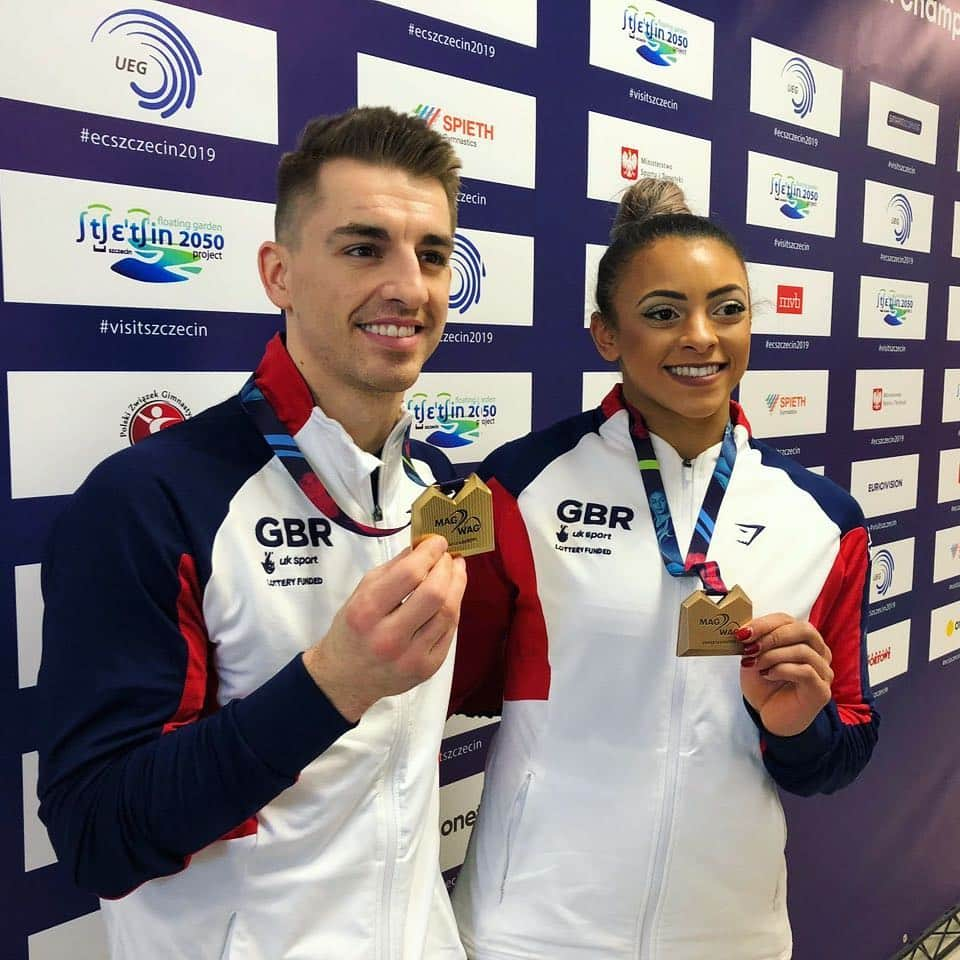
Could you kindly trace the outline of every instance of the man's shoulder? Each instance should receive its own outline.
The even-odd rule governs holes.
[[[108,457],[93,470],[78,492],[86,498],[117,498],[119,503],[132,498],[140,500],[161,494],[168,497],[181,490],[188,495],[197,485],[235,487],[245,477],[257,471],[271,456],[270,448],[245,413],[238,399],[234,397],[207,409],[190,419],[165,429]]]
[[[575,448],[586,435],[597,432],[603,418],[598,410],[590,410],[557,422],[546,428],[532,432],[502,446],[489,455],[478,470],[483,480],[494,479],[514,496],[518,496],[547,466]]]

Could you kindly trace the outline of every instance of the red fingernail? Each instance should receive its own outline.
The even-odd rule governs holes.
[[[742,649],[743,656],[752,657],[760,653],[760,645],[758,641],[755,641],[745,644]]]
[[[735,637],[739,640],[743,641],[749,639],[752,635],[752,628],[748,626],[744,626],[735,631]]]
[[[756,656],[750,656],[744,657],[741,661],[741,667],[747,668],[752,667],[756,664],[757,660]]]

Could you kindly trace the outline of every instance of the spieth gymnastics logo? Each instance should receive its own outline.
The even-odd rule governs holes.
[[[181,108],[190,109],[193,105],[197,87],[197,77],[202,75],[201,63],[195,50],[183,32],[169,19],[148,10],[133,8],[126,8],[108,16],[96,27],[91,38],[92,43],[105,37],[122,38],[130,42],[123,45],[127,51],[125,55],[115,54],[114,69],[124,73],[133,73],[144,79],[130,81],[130,88],[139,99],[137,105],[146,110],[160,112],[160,118],[167,119],[177,113]],[[152,89],[143,85],[149,69],[155,77],[159,70],[158,85]]]
[[[872,578],[877,589],[878,596],[883,597],[889,590],[892,584],[895,566],[893,555],[887,549],[881,549],[872,556],[873,572]]]
[[[631,4],[624,9],[622,31],[627,33],[630,39],[642,41],[635,51],[644,59],[653,65],[669,67],[675,65],[679,56],[684,56],[688,53],[689,37],[686,30],[658,19],[655,14],[649,11],[641,14],[635,5]]]
[[[775,173],[771,179],[771,186],[770,193],[780,205],[780,212],[786,217],[793,220],[801,220],[806,218],[819,202],[819,189],[814,185],[798,181],[792,176],[785,177],[779,173]]]
[[[787,61],[782,70],[781,76],[786,79],[786,90],[790,97],[794,113],[801,119],[805,118],[813,109],[814,97],[816,90],[815,79],[812,71],[806,61],[802,57],[794,56]]]
[[[915,298],[908,294],[897,294],[895,290],[880,289],[878,292],[876,306],[880,313],[884,322],[891,326],[901,326],[908,319],[915,305]]]
[[[493,397],[455,397],[447,392],[440,392],[433,397],[425,393],[416,393],[407,400],[407,407],[414,419],[414,427],[419,430],[431,430],[424,440],[435,446],[448,449],[468,446],[479,440],[481,426],[494,424],[497,412],[497,407]]]
[[[903,245],[909,239],[912,227],[913,215],[912,207],[907,197],[900,192],[892,196],[887,206],[887,211],[891,213],[890,223],[893,228],[896,243]]]
[[[457,310],[463,314],[480,301],[482,280],[486,277],[486,269],[477,246],[461,234],[456,234],[454,240],[454,249],[451,256],[451,265],[454,278],[448,304],[450,310]]]
[[[79,234],[74,242],[82,244],[89,242],[92,252],[121,256],[109,266],[112,271],[135,281],[150,283],[183,282],[201,274],[201,261],[222,260],[225,241],[220,224],[152,216],[145,208],[129,208],[122,220],[107,204],[94,203],[79,213]]]

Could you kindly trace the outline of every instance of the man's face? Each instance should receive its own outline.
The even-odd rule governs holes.
[[[261,267],[269,297],[286,312],[288,349],[318,398],[364,394],[401,394],[415,382],[423,364],[437,346],[446,319],[450,280],[449,256],[453,245],[449,206],[444,189],[437,179],[416,177],[401,169],[340,158],[325,163],[319,170],[316,195],[301,200],[290,243],[265,244],[261,253]],[[275,260],[263,251],[273,249]]]

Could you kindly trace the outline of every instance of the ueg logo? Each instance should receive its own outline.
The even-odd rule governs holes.
[[[555,549],[562,552],[610,555],[613,551],[607,547],[592,545],[613,541],[615,530],[630,531],[636,512],[628,506],[610,505],[570,498],[562,501],[557,506],[556,515],[561,524],[555,534],[556,540]],[[570,530],[571,525],[576,525],[576,529]],[[588,527],[602,529],[584,529]]]
[[[871,556],[872,568],[871,579],[878,598],[884,597],[892,585],[896,565],[893,554],[887,549],[882,548],[875,551]]]
[[[495,138],[495,125],[483,120],[459,116],[445,111],[440,107],[427,104],[418,104],[410,113],[424,120],[428,126],[440,130],[450,139],[463,146],[477,146],[480,141],[494,142]]]
[[[634,148],[626,146],[622,146],[620,155],[621,177],[627,180],[637,180],[639,167],[639,151]]]
[[[163,119],[168,119],[182,109],[188,110],[193,106],[198,87],[198,79],[203,72],[199,57],[187,35],[171,20],[150,10],[126,8],[105,17],[93,31],[91,42],[114,50],[114,68],[126,78],[133,73],[128,86],[137,99],[138,106],[147,111],[158,112]],[[125,52],[116,52],[119,45]]]
[[[818,204],[820,199],[820,190],[815,184],[796,180],[792,175],[785,176],[778,172],[772,176],[770,184],[770,194],[779,205],[780,212],[785,217],[792,220],[804,220]]]
[[[801,119],[806,118],[813,108],[816,91],[816,84],[813,72],[806,60],[799,56],[791,56],[782,67],[781,76],[785,83],[786,91],[790,99],[794,114]]]
[[[200,274],[205,263],[222,259],[226,241],[220,224],[212,222],[197,223],[188,219],[153,216],[150,211],[140,207],[130,207],[122,218],[107,204],[92,203],[79,212],[77,244],[89,244],[91,252],[120,257],[109,265],[111,270],[131,280],[149,283],[166,283],[186,281]]]
[[[454,236],[454,248],[450,258],[452,272],[451,285],[448,304],[449,309],[458,311],[461,315],[467,313],[471,307],[480,302],[483,281],[488,273],[478,246],[460,232]]]
[[[903,245],[909,240],[913,222],[913,211],[910,201],[906,195],[898,192],[891,197],[886,208],[889,215],[889,222],[892,229],[893,236],[897,244]]]
[[[429,428],[432,423],[436,428],[425,438],[426,442],[441,448],[452,448],[468,446],[479,440],[481,426],[494,424],[497,414],[497,403],[493,396],[475,397],[457,397],[444,390],[433,396],[419,391],[407,399],[407,408],[413,417],[415,427],[419,429]]]
[[[654,13],[647,11],[641,14],[639,8],[633,4],[628,4],[623,11],[622,30],[632,40],[639,40],[640,44],[636,49],[636,53],[649,63],[658,67],[670,67],[675,66],[679,58],[686,57],[690,49],[690,37],[687,31],[679,25],[657,17]]]
[[[169,390],[154,390],[141,395],[127,405],[121,417],[120,428],[120,435],[132,445],[171,426],[183,422],[192,415],[190,408],[186,403]]]
[[[803,313],[803,300],[804,288],[800,286],[777,284],[776,310],[777,314],[792,314],[799,315]]]

